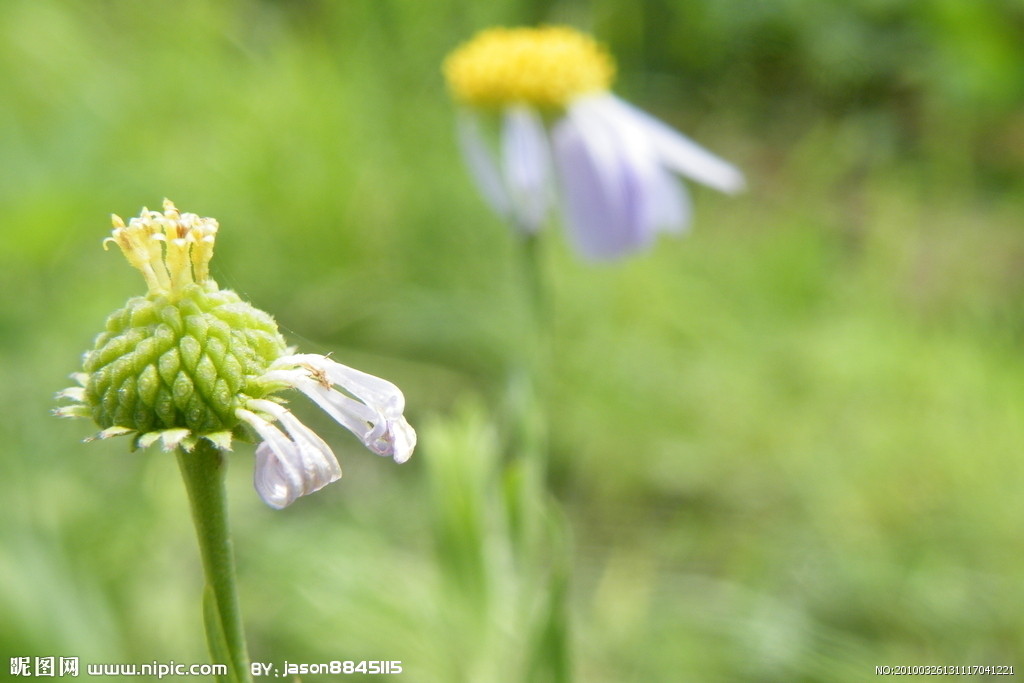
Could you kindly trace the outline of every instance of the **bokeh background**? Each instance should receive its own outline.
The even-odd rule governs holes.
[[[569,595],[573,669],[579,681],[860,681],[881,665],[1024,665],[1024,495],[1024,267],[1024,7],[1015,0],[600,0],[595,2],[516,0],[255,1],[153,3],[4,0],[0,5],[0,485],[0,662],[15,656],[80,656],[84,662],[206,662],[199,605],[202,578],[184,493],[173,457],[158,451],[130,454],[124,441],[82,444],[90,425],[50,418],[53,399],[110,312],[144,286],[118,253],[100,249],[111,211],[127,217],[170,196],[181,208],[221,220],[214,277],[276,316],[290,342],[396,381],[405,390],[422,449],[403,467],[374,457],[310,409],[302,415],[330,435],[347,474],[342,481],[280,513],[266,508],[251,490],[251,450],[233,454],[229,491],[251,655],[260,661],[401,660],[410,681],[527,680],[516,665],[522,633],[493,615],[485,634],[463,612],[442,527],[465,521],[467,537],[492,538],[498,412],[531,321],[513,237],[476,195],[452,141],[453,110],[438,69],[445,54],[476,30],[494,24],[569,23],[595,33],[620,60],[616,91],[745,169],[751,189],[735,199],[697,188],[695,232],[621,263],[599,266],[578,262],[555,228],[541,245],[553,323],[550,377],[551,489],[571,529],[574,578]]]

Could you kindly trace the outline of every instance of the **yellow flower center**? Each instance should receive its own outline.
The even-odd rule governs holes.
[[[584,94],[607,90],[611,84],[615,69],[614,61],[607,51],[591,37],[567,27],[542,27],[538,28],[496,28],[483,31],[451,53],[444,63],[444,73],[454,97],[467,104],[483,107],[500,107],[516,104],[528,104],[544,109],[565,108],[572,99]]]
[[[113,235],[104,241],[104,249],[110,241],[118,245],[131,265],[143,272],[150,294],[169,296],[173,301],[186,286],[194,282],[203,283],[209,279],[209,265],[218,228],[218,222],[211,218],[203,218],[191,213],[180,213],[170,200],[164,199],[162,213],[143,208],[139,217],[133,218],[126,224],[118,215],[112,215]]]

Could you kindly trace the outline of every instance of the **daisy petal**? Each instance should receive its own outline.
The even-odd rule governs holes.
[[[341,387],[370,407],[387,415],[400,415],[404,409],[404,396],[399,388],[389,381],[344,365],[324,356],[313,354],[295,354],[277,359],[270,367],[275,368],[289,365],[294,366],[304,366],[324,374],[330,383]]]
[[[297,488],[294,484],[295,476],[294,469],[272,449],[269,443],[264,441],[257,446],[255,454],[256,460],[254,474],[254,486],[263,501],[268,505],[276,509],[281,509],[291,504],[299,495]]]
[[[635,230],[645,245],[658,229],[679,232],[688,224],[690,213],[688,198],[682,186],[663,165],[653,141],[646,131],[624,117],[610,95],[599,95],[583,99],[576,105],[589,116],[595,118],[605,127],[621,158],[623,168],[627,170],[636,194],[634,212]]]
[[[406,462],[411,456],[417,441],[417,437],[415,431],[403,417],[388,421],[386,430],[387,440],[391,447],[380,454],[390,456],[399,464]]]
[[[671,232],[679,233],[685,231],[689,226],[692,216],[692,207],[689,195],[684,185],[675,177],[660,166],[649,183],[652,220],[656,228]]]
[[[518,106],[507,109],[504,119],[502,143],[502,154],[505,167],[505,178],[508,190],[511,195],[511,205],[520,227],[528,232],[536,232],[546,219],[550,203],[550,148],[542,119],[534,110],[523,106]]]
[[[507,217],[510,212],[510,201],[504,186],[498,166],[481,132],[479,119],[472,112],[462,111],[457,121],[457,132],[461,150],[475,182],[482,195],[498,214]]]
[[[301,456],[296,445],[276,427],[254,413],[245,409],[240,408],[235,411],[237,416],[251,426],[264,441],[256,449],[257,458],[253,484],[261,498],[272,507],[280,509],[290,504],[301,495],[304,487],[301,473],[298,466],[301,461]]]
[[[251,400],[248,405],[271,415],[285,427],[299,456],[297,462],[293,463],[299,468],[302,487],[300,495],[306,495],[320,489],[341,477],[341,470],[333,451],[319,436],[307,427],[285,408],[279,404],[264,400]]]
[[[735,193],[744,189],[745,181],[742,174],[737,168],[703,148],[687,137],[656,118],[614,95],[605,95],[609,109],[615,110],[622,119],[642,128],[649,135],[663,162],[675,171],[697,181],[726,193]]]
[[[339,423],[358,437],[367,448],[380,455],[390,456],[400,463],[409,458],[416,444],[416,434],[403,415],[405,400],[401,391],[391,382],[336,362],[324,356],[315,354],[293,354],[277,358],[260,380],[274,385],[278,383],[298,389]],[[281,405],[254,399],[247,404],[272,415],[283,423],[300,448],[330,452],[326,445],[299,423]],[[334,472],[321,463],[319,470],[324,478]],[[331,453],[330,460],[336,463]]]
[[[563,207],[570,237],[581,254],[588,258],[602,259],[620,256],[647,244],[653,231],[645,229],[642,170],[609,128],[584,105],[570,107],[569,115],[557,124],[553,133],[556,165],[559,171],[564,196]]]

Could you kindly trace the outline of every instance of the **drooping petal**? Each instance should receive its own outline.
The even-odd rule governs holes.
[[[389,447],[377,452],[381,455],[392,457],[397,464],[405,463],[411,456],[417,442],[417,434],[404,417],[387,420],[384,441]]]
[[[592,150],[585,142],[585,137],[578,123],[567,117],[559,122],[553,130],[553,142],[556,165],[559,174],[563,201],[562,207],[569,239],[584,257],[595,258],[612,256],[621,249],[615,226],[619,212],[617,194],[609,194],[609,184],[601,172],[601,167]]]
[[[688,192],[683,184],[675,177],[663,168],[659,167],[656,176],[652,181],[651,188],[652,217],[657,228],[670,232],[679,233],[688,230],[692,216],[692,206]]]
[[[652,141],[663,163],[675,171],[694,180],[726,193],[735,193],[744,189],[745,181],[741,172],[734,166],[708,151],[687,137],[656,118],[616,96],[608,94],[601,96],[606,99],[608,110],[617,112],[621,119],[643,129]]]
[[[391,382],[349,367],[317,354],[294,354],[277,359],[262,379],[269,381],[281,382],[296,388],[312,400],[340,424],[355,434],[367,448],[378,454],[393,457],[398,463],[409,459],[416,442],[416,434],[403,415],[405,402],[403,393]],[[345,393],[334,388],[339,386]]]
[[[343,388],[371,408],[387,415],[399,415],[403,412],[405,404],[404,396],[399,388],[391,382],[337,362],[325,356],[314,354],[295,354],[277,359],[270,368],[290,366],[304,366],[311,369],[316,373],[321,373],[332,384]]]
[[[663,165],[654,141],[644,130],[622,116],[614,104],[614,98],[608,95],[597,95],[580,100],[578,106],[603,124],[620,151],[624,167],[628,169],[634,181],[635,193],[636,230],[643,240],[638,242],[638,247],[647,245],[659,229],[678,233],[687,226],[690,216],[690,208],[688,198],[682,185]]]
[[[299,466],[301,459],[297,446],[276,427],[254,413],[240,407],[236,412],[237,416],[251,426],[263,440],[256,450],[256,464],[254,474],[254,484],[258,494],[270,506],[279,509],[290,504],[303,493],[303,481]]]
[[[642,235],[649,236],[658,230],[680,232],[688,225],[691,214],[689,199],[683,186],[664,166],[654,140],[630,118],[623,114],[614,97],[609,95],[598,95],[582,99],[575,105],[589,116],[601,122],[613,142],[617,146],[625,168],[629,169],[635,180],[636,194],[637,230]]]
[[[563,195],[563,209],[571,240],[583,256],[596,259],[614,258],[647,245],[654,237],[646,199],[646,178],[654,167],[649,156],[625,143],[624,139],[581,100],[570,108],[567,116],[556,124],[553,134],[556,166],[559,172]]]
[[[325,387],[300,370],[273,370],[262,376],[265,380],[284,383],[299,390],[340,424],[363,440],[372,428],[372,423],[377,414],[363,404],[329,387]]]
[[[299,496],[298,489],[295,483],[294,469],[277,453],[272,449],[268,442],[264,441],[257,446],[255,453],[254,486],[263,501],[268,505],[276,509],[281,509],[288,506]]]
[[[271,415],[285,427],[298,456],[297,462],[293,463],[299,471],[301,486],[300,496],[314,492],[335,481],[341,477],[341,470],[333,451],[319,436],[307,427],[285,408],[279,404],[265,400],[252,400],[246,405]]]
[[[461,111],[457,120],[457,134],[461,151],[470,170],[470,174],[484,198],[499,215],[507,218],[510,214],[510,200],[504,185],[498,165],[480,129],[480,122],[476,114],[468,111]]]
[[[528,232],[536,232],[543,224],[547,216],[551,201],[550,146],[542,119],[536,111],[524,106],[514,106],[505,111],[502,133],[502,153],[505,171],[505,179],[511,203],[511,211],[520,227]]]

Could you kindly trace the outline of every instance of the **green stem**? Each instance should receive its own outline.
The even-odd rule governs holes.
[[[519,401],[513,402],[512,429],[515,449],[511,469],[519,476],[510,480],[511,518],[519,539],[519,550],[535,572],[536,587],[547,597],[544,610],[534,625],[534,640],[528,666],[530,680],[558,683],[567,683],[572,680],[570,645],[569,588],[571,580],[571,555],[568,527],[555,501],[548,491],[549,405],[551,389],[553,317],[549,290],[546,282],[540,240],[537,235],[529,235],[523,240],[520,260],[529,309],[530,325],[527,346],[519,368],[510,378],[510,391]]]
[[[228,675],[219,680],[231,683],[246,683],[252,680],[236,588],[234,562],[227,517],[226,493],[224,482],[227,466],[224,453],[201,439],[190,454],[179,448],[177,455],[180,468],[187,490],[200,549],[206,582],[204,597],[204,613],[208,645],[214,662],[228,664]]]
[[[529,458],[534,462],[540,476],[545,477],[547,465],[547,436],[546,401],[550,347],[550,317],[549,304],[544,278],[540,239],[535,235],[528,235],[521,242],[520,264],[526,292],[530,328],[525,339],[523,355],[510,376],[509,390],[512,397],[512,421],[513,443],[520,456]]]
[[[505,501],[511,535],[520,560],[529,564],[528,558],[533,556],[543,524],[543,507],[546,496],[547,460],[547,431],[543,382],[546,378],[548,310],[541,259],[541,245],[537,235],[524,233],[518,244],[517,263],[524,296],[525,328],[518,357],[512,362],[507,379],[503,423],[507,461],[505,476]]]
[[[540,240],[538,235],[530,234],[522,240],[522,260],[523,272],[530,301],[533,330],[537,338],[545,335],[549,322],[549,304],[544,279]]]

